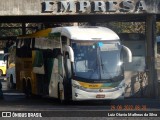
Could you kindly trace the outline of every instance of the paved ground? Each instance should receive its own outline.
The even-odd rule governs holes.
[[[0,100],[0,109],[3,110],[58,110],[65,109],[66,107],[66,105],[64,105],[60,104],[58,100],[50,98],[43,97],[39,97],[35,96],[31,98],[27,99],[24,94],[16,90],[7,90],[5,86],[6,86],[6,82],[2,80],[4,99],[2,100]],[[96,102],[94,101],[76,102],[72,102],[67,105],[67,109],[74,110],[109,110],[113,109],[122,110],[128,109],[133,110],[143,109],[152,110],[160,110],[160,100],[156,99],[142,98],[127,98],[124,100],[115,100],[108,104],[108,102],[100,101]],[[139,107],[141,108],[138,108]]]
[[[58,100],[49,98],[41,97],[34,97],[27,99],[26,99],[24,94],[15,90],[8,90],[6,87],[6,82],[2,79],[3,89],[4,99],[0,100],[0,111],[19,111],[17,112],[33,111],[37,112],[37,111],[41,112],[45,111],[50,112],[47,114],[53,116],[57,116],[57,119],[61,119],[60,116],[68,116],[64,118],[66,119],[70,119],[67,117],[70,117],[71,119],[81,119],[79,116],[88,117],[85,119],[89,120],[89,117],[95,117],[91,119],[100,119],[99,116],[102,119],[106,119],[106,117],[102,118],[101,116],[103,116],[108,113],[106,112],[115,111],[119,112],[124,111],[156,111],[160,112],[160,100],[156,99],[142,98],[130,98],[123,100],[115,100],[108,104],[108,102],[101,101],[95,102],[96,101],[76,102],[72,102],[66,105],[60,104]],[[115,119],[123,119],[124,117],[107,117],[107,120],[110,119],[110,120]],[[151,119],[151,116],[148,118],[144,118],[147,119]],[[76,117],[72,118],[71,117],[73,116],[78,116]],[[152,119],[158,119],[156,118],[152,118]],[[127,120],[128,118],[125,117]]]

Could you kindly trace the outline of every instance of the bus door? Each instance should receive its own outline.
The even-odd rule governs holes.
[[[61,50],[60,48],[56,48],[54,49],[53,50],[53,67],[52,71],[51,76],[49,87],[49,96],[58,98],[58,93],[60,90],[60,80],[61,82],[63,81],[62,68],[62,57]]]

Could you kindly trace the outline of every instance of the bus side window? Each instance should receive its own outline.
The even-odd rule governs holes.
[[[66,48],[65,47],[66,44],[67,46],[67,37],[63,36],[61,36],[62,45],[62,49]],[[65,55],[64,49],[63,51],[63,55]]]
[[[60,48],[56,48],[54,49],[53,50],[53,58],[57,58],[58,55],[63,55],[61,53],[61,49]]]
[[[58,74],[63,75],[62,66],[62,56],[61,49],[60,48],[57,48],[53,49],[53,58],[58,59]]]
[[[28,57],[26,58],[31,58],[32,56],[32,49],[30,48],[31,40],[30,38],[26,38],[23,40],[19,40],[17,43],[18,47],[17,45],[17,51],[16,49],[17,53],[17,56],[23,58]],[[24,53],[25,53],[25,54],[24,55]]]
[[[63,36],[61,36],[62,46],[63,47],[65,45],[67,45],[67,37]]]

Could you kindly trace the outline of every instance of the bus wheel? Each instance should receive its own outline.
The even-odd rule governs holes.
[[[69,57],[69,56],[66,52],[65,60],[65,64],[64,64],[66,75],[63,82],[64,82],[64,86],[63,84],[64,90],[64,99],[68,101],[70,101],[72,98],[72,93],[71,82],[72,72],[71,63]]]
[[[60,91],[60,87],[58,82],[57,92],[58,94],[58,100],[61,104],[62,102],[63,101],[61,97],[62,97]]]
[[[69,101],[67,100],[63,100],[62,97],[61,93],[62,94],[60,91],[60,87],[58,82],[58,88],[57,86],[58,90],[58,99],[61,104],[65,104],[65,105],[69,103]]]
[[[1,69],[0,71],[0,75],[1,77],[3,73]]]
[[[72,74],[71,70],[72,72],[71,67],[71,63],[69,57],[69,55],[67,55],[66,54],[65,59],[64,63],[65,61],[65,66],[66,78],[69,79],[71,78]]]
[[[14,89],[15,87],[15,86],[13,82],[13,77],[12,74],[9,78],[9,80],[7,80],[7,87],[10,89]]]
[[[27,83],[25,93],[27,98],[31,97],[32,94],[30,93],[32,93],[31,80],[30,78],[27,78]]]
[[[23,89],[22,89],[24,94],[25,92],[26,94],[26,78],[23,78],[22,81],[22,85]]]

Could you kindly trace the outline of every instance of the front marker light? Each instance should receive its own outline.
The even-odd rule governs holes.
[[[121,88],[125,87],[125,83],[123,82],[119,84],[118,88]]]
[[[76,84],[73,84],[73,87],[79,89],[80,89],[80,86]]]
[[[75,97],[78,97],[78,93],[75,93]]]
[[[118,62],[118,64],[116,65],[120,66],[124,63],[122,62]]]
[[[85,88],[79,85],[75,84],[71,85],[75,88],[79,89],[84,90]]]

